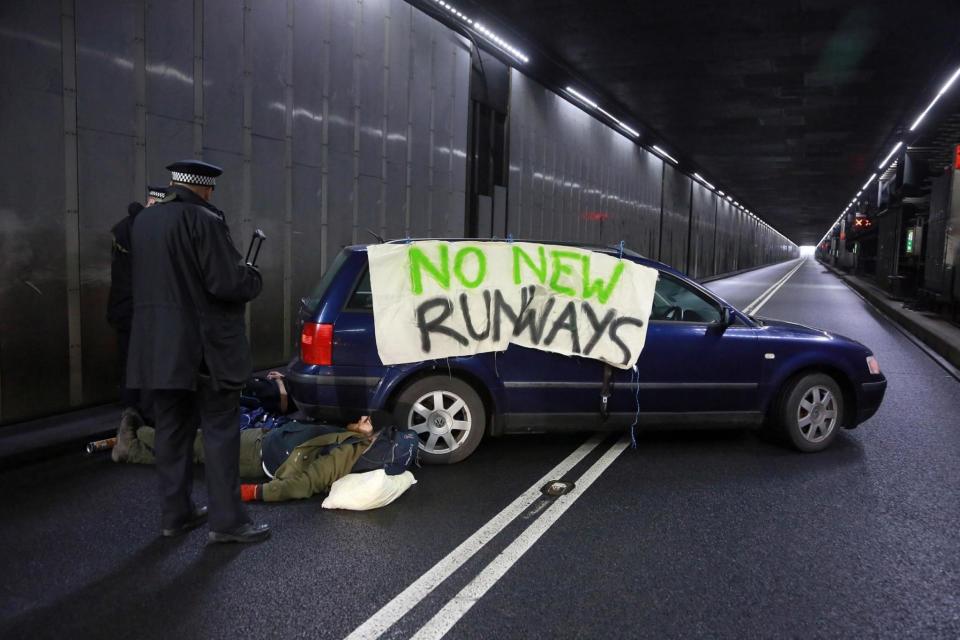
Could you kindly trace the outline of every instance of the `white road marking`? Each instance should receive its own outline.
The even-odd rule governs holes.
[[[531,505],[542,497],[541,487],[548,482],[560,478],[576,465],[604,440],[608,434],[595,434],[483,526],[347,636],[345,640],[371,640],[377,638],[405,615],[457,570]]]
[[[743,312],[748,315],[752,315],[758,312],[780,288],[782,288],[786,283],[803,265],[807,259],[805,258],[782,278],[765,291],[756,299],[744,308]]]
[[[573,493],[562,495],[555,500],[546,511],[525,530],[437,613],[414,635],[412,640],[440,640],[469,610],[540,538],[616,459],[630,444],[629,437],[624,437],[616,443],[597,460],[576,482],[576,487]]]

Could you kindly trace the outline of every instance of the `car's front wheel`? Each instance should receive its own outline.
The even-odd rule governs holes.
[[[797,379],[785,389],[780,402],[778,418],[783,435],[796,448],[804,452],[818,452],[828,447],[836,437],[841,425],[843,414],[843,397],[840,387],[831,376],[821,373],[811,373]]]
[[[447,376],[430,376],[415,381],[404,388],[397,397],[394,407],[394,415],[399,425],[414,430],[420,437],[420,458],[423,462],[435,464],[449,464],[461,461],[470,455],[480,443],[485,429],[486,419],[484,404],[477,392],[468,384],[460,379]]]

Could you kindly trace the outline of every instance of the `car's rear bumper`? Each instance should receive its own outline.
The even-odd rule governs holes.
[[[382,379],[381,375],[375,375],[368,368],[306,365],[296,359],[287,370],[286,379],[288,391],[301,411],[312,418],[328,420],[354,420],[360,415],[374,409],[378,409],[376,395]]]
[[[885,377],[881,375],[877,379],[866,382],[860,383],[859,390],[857,408],[857,424],[864,422],[874,415],[879,408],[884,397],[887,385],[887,381]]]

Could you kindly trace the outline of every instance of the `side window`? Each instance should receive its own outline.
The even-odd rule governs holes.
[[[345,307],[346,310],[357,311],[372,311],[373,307],[372,302],[372,295],[369,268],[364,273],[351,295]]]
[[[650,320],[665,321],[676,321],[706,323],[720,322],[721,314],[718,306],[699,292],[693,289],[677,278],[661,272],[657,282]]]

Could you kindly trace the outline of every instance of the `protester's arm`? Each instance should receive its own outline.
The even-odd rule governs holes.
[[[261,275],[256,268],[242,263],[242,258],[233,243],[226,225],[212,213],[200,210],[197,215],[193,236],[193,239],[204,281],[205,289],[213,296],[227,302],[247,302],[258,296],[262,287]]]

